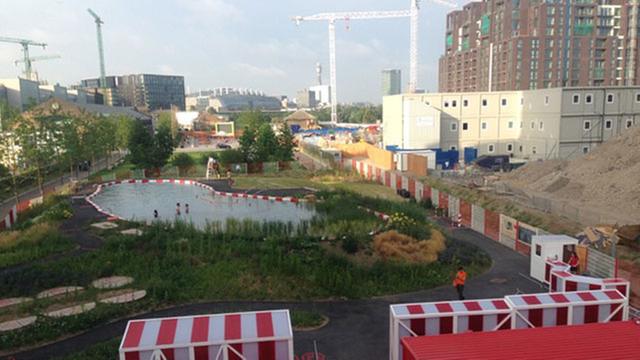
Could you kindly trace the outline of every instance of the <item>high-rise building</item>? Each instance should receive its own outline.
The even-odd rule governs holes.
[[[107,105],[118,106],[122,105],[127,106],[134,106],[151,110],[170,109],[173,105],[184,111],[185,107],[185,97],[184,76],[178,76],[147,74],[136,74],[134,75],[112,76],[106,77],[106,89],[102,89],[99,79],[87,79],[81,81],[81,87],[94,89],[103,94]]]
[[[397,69],[386,69],[382,71],[382,90],[383,96],[386,96],[400,94],[402,91],[401,74],[401,70]]]
[[[449,13],[446,21],[445,52],[439,63],[439,92],[521,90],[557,87],[584,86],[640,85],[640,77],[638,52],[640,16],[640,0],[486,0],[467,4],[462,9]]]

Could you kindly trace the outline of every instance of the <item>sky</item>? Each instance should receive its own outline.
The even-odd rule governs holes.
[[[47,49],[31,47],[31,56],[46,55],[61,55],[61,59],[33,62],[41,80],[64,85],[77,84],[81,79],[98,77],[99,67],[95,25],[85,8],[90,7],[103,18],[106,75],[149,73],[184,75],[187,92],[223,86],[261,90],[270,95],[295,97],[296,91],[316,84],[315,63],[320,62],[323,67],[323,83],[329,83],[328,31],[326,22],[307,22],[297,26],[289,18],[296,15],[310,15],[321,12],[408,9],[411,0],[5,0],[0,0],[0,36],[25,38],[47,43]],[[381,102],[381,70],[387,68],[401,68],[403,87],[408,84],[409,38],[409,19],[386,19],[358,21],[337,24],[337,58],[338,98],[340,102]],[[452,8],[423,0],[420,9],[419,50],[419,87],[429,91],[437,91],[437,73],[438,59],[443,52],[446,15]],[[22,58],[21,48],[18,44],[0,43],[0,78],[15,77],[22,72],[22,66],[15,66],[14,61]]]

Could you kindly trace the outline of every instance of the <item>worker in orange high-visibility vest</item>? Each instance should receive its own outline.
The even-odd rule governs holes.
[[[465,299],[463,294],[465,282],[466,282],[467,274],[462,266],[460,266],[453,282],[453,285],[456,289],[458,294],[459,300],[463,300]]]

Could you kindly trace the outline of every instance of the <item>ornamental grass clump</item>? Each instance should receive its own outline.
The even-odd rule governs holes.
[[[417,240],[410,236],[400,233],[395,230],[390,230],[379,234],[374,237],[374,249],[377,254],[385,259],[399,260],[414,263],[430,263],[438,260],[438,254],[446,248],[445,241],[445,237],[438,231],[432,231],[430,240]]]

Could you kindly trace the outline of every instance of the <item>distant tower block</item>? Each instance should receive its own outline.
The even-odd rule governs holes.
[[[318,62],[316,64],[317,84],[319,85],[322,85],[322,65]]]

